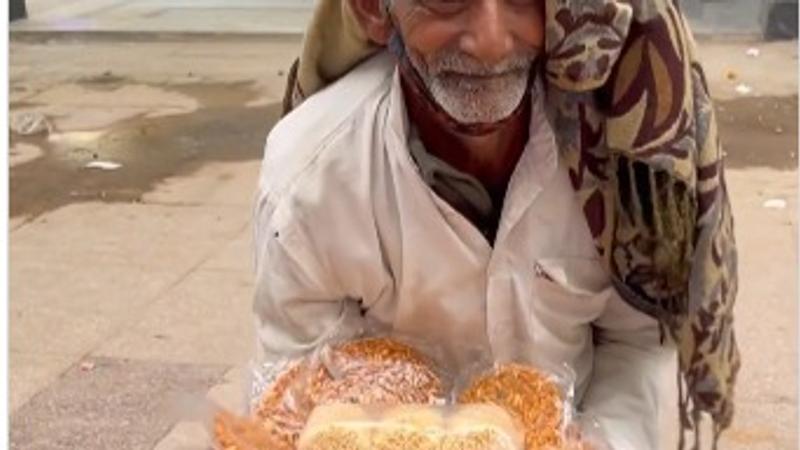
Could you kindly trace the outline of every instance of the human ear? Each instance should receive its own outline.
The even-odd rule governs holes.
[[[365,34],[372,41],[380,45],[385,45],[388,43],[393,27],[388,13],[384,7],[384,0],[344,0],[349,3],[350,8]]]

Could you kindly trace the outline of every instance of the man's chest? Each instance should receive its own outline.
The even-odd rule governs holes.
[[[475,225],[421,182],[392,186],[374,186],[373,195],[385,197],[376,202],[376,231],[381,244],[381,261],[392,284],[371,306],[368,315],[398,332],[433,340],[449,347],[451,352],[484,346],[511,351],[512,342],[526,344],[535,339],[556,358],[578,359],[590,340],[590,324],[603,310],[609,281],[596,255],[589,232],[569,186],[566,173],[556,171],[547,184],[527,198],[513,186],[504,205],[497,238],[492,246]],[[400,180],[404,177],[393,176],[387,179]],[[401,188],[404,195],[395,195]]]

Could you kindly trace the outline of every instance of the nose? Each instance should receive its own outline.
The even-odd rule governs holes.
[[[510,13],[506,9],[505,0],[476,0],[476,5],[472,10],[467,22],[467,28],[462,36],[461,43],[462,50],[479,60],[487,64],[500,63],[514,50],[514,37],[509,27],[506,15]]]

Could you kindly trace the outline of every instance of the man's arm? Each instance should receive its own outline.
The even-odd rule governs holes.
[[[581,406],[584,410],[598,420],[614,450],[655,450],[659,448],[659,438],[661,434],[659,415],[663,394],[675,391],[664,385],[664,380],[676,380],[675,375],[667,373],[674,365],[673,360],[675,353],[673,346],[660,344],[660,333],[657,321],[635,310],[627,304],[614,292],[608,302],[605,312],[595,323],[594,341],[595,346],[593,374]]]
[[[298,251],[290,241],[299,239],[290,233],[283,236],[268,236],[259,259],[254,307],[256,318],[258,339],[267,361],[284,356],[303,354],[312,350],[334,335],[348,336],[356,333],[360,322],[359,308],[355,301],[346,298],[334,279],[320,268],[313,257],[306,252]]]
[[[293,211],[280,205],[280,199],[262,185],[254,213],[256,284],[254,306],[259,348],[263,361],[268,363],[284,357],[302,354],[312,350],[334,335],[347,335],[356,333],[360,322],[360,311],[356,302],[348,298],[340,280],[326,262],[328,258],[320,253],[334,250],[318,248],[309,234],[314,231],[303,224]]]

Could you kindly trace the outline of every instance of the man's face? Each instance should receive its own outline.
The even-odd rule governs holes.
[[[422,79],[434,100],[453,118],[462,123],[493,123],[508,117],[519,105],[527,89],[530,69],[544,42],[543,0],[392,0],[390,12],[397,32],[402,39],[409,60]]]

